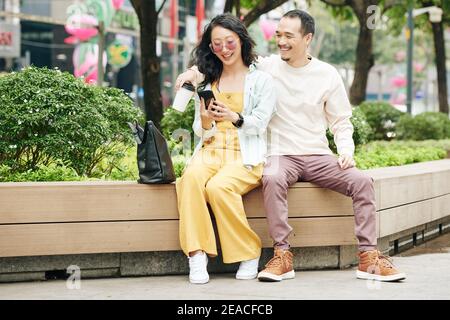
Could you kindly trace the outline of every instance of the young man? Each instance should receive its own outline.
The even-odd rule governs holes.
[[[375,197],[372,179],[354,167],[355,163],[353,159],[354,143],[352,138],[353,127],[350,121],[352,110],[341,78],[337,70],[328,64],[308,55],[307,51],[314,34],[314,19],[305,11],[293,10],[286,13],[280,21],[276,33],[276,39],[280,54],[258,59],[257,68],[270,73],[274,78],[278,100],[276,114],[269,123],[268,132],[269,137],[268,158],[263,175],[263,194],[270,234],[274,242],[274,256],[257,276],[260,281],[277,281],[294,278],[293,259],[288,240],[288,236],[292,230],[288,222],[288,211],[287,194],[289,186],[298,181],[307,181],[324,188],[328,188],[352,198],[355,217],[355,233],[358,239],[359,253],[359,264],[356,278],[384,281],[394,281],[405,279],[406,275],[397,271],[388,258],[377,250]],[[197,72],[187,71],[177,79],[177,87],[186,81],[196,81],[201,74]],[[329,148],[326,133],[327,127],[333,133],[339,156],[335,157]]]

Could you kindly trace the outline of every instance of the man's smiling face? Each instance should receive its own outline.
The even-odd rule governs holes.
[[[301,29],[301,21],[297,18],[283,17],[280,21],[275,35],[278,48],[279,48],[281,59],[289,63],[293,63],[298,60],[302,59],[306,54],[306,51],[312,38],[312,34],[303,35]]]

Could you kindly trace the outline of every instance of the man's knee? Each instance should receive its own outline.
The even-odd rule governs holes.
[[[360,172],[357,172],[359,173],[355,176],[354,183],[358,190],[365,190],[372,189],[373,187],[373,180],[371,177],[364,173]]]
[[[287,187],[288,185],[287,179],[284,174],[278,173],[276,174],[272,174],[266,175],[265,173],[262,177],[262,183],[264,188],[269,187]]]

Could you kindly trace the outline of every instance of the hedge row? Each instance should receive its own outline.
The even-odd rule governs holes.
[[[30,67],[18,72],[0,77],[0,164],[18,174],[38,170],[43,167],[52,168],[62,168],[61,165],[75,171],[78,175],[92,177],[103,174],[98,172],[110,173],[127,150],[134,143],[127,122],[142,120],[142,115],[139,109],[135,107],[132,100],[121,90],[114,88],[104,88],[88,84],[68,73],[53,69]]]

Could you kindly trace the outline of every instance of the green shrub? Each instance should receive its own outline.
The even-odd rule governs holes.
[[[396,125],[403,113],[395,108],[390,104],[386,102],[371,102],[365,101],[357,108],[365,114],[367,122],[368,122],[372,130],[368,138],[370,141],[377,140],[392,140],[395,136],[395,129]]]
[[[92,171],[91,177],[97,178],[102,180],[137,181],[139,176],[138,172],[137,161],[137,146],[135,145],[132,147],[128,147],[119,144],[117,150],[112,150],[111,155],[104,157],[102,161],[98,164],[93,172]]]
[[[191,100],[188,105],[184,113],[182,113],[170,107],[168,107],[164,113],[161,123],[162,132],[168,142],[169,148],[172,153],[183,154],[183,147],[180,136],[177,140],[173,135],[177,129],[184,129],[188,131],[191,140],[190,151],[192,151],[196,142],[192,127],[194,121],[195,111],[194,100]]]
[[[354,128],[353,137],[354,142],[356,147],[364,144],[368,142],[368,138],[372,130],[370,126],[366,120],[366,118],[363,112],[357,108],[353,108],[351,120]],[[327,136],[331,150],[335,153],[337,153],[337,149],[334,140],[334,138],[330,130],[327,130]]]
[[[446,114],[438,112],[424,112],[413,117],[406,115],[402,116],[399,121],[397,127],[397,131],[398,139],[405,140],[423,140],[432,139],[436,140],[450,138],[450,120]]]
[[[355,160],[358,168],[362,169],[366,169],[382,167],[397,166],[413,163],[436,160],[445,158],[448,152],[441,145],[448,145],[448,141],[439,145],[432,146],[422,143],[412,142],[393,141],[389,142],[385,141],[374,141],[376,142],[371,142],[357,149],[355,153]]]
[[[95,169],[89,177],[85,176],[81,176],[72,168],[66,166],[59,162],[52,163],[47,166],[40,164],[36,168],[20,172],[14,171],[9,166],[3,165],[0,166],[0,182],[13,182],[36,181],[72,181],[95,180],[137,181],[138,177],[138,172],[136,154],[136,145],[124,151],[116,153],[111,156],[107,156],[97,165]]]
[[[402,144],[409,147],[422,147],[426,146],[438,148],[442,149],[446,151],[450,151],[450,139],[444,139],[442,140],[432,140],[412,141],[401,141]]]
[[[103,88],[86,84],[69,73],[43,68],[29,67],[18,73],[12,73],[0,78],[0,163],[7,165],[15,172],[24,172],[37,169],[39,165],[47,166],[60,160],[67,167],[73,168],[78,174],[90,176],[101,161],[118,150],[119,146],[131,146],[133,142],[127,122],[142,120],[142,116],[129,97],[121,90],[113,88]]]
[[[182,176],[184,170],[186,165],[187,157],[185,157],[181,155],[177,155],[177,156],[172,157],[173,164],[176,177],[178,178]]]
[[[67,167],[63,165],[59,165],[55,163],[53,163],[46,166],[38,163],[37,168],[21,172],[14,172],[9,166],[3,165],[0,166],[0,182],[26,182],[31,181],[35,182],[46,181],[77,181],[82,180],[75,170]]]
[[[418,139],[413,139],[413,136],[415,136],[415,130],[416,122],[417,122],[410,114],[406,114],[402,116],[401,116],[398,123],[397,122],[396,133],[396,138],[400,140],[416,140]]]

